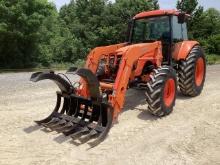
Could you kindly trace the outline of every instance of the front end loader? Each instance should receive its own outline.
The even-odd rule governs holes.
[[[60,90],[57,93],[57,103],[53,111],[47,118],[40,121],[36,121],[37,124],[71,137],[78,140],[82,143],[89,142],[90,145],[95,146],[104,140],[110,129],[117,119],[123,108],[126,91],[130,88],[141,88],[146,95],[146,104],[148,104],[148,111],[154,115],[160,117],[165,116],[171,113],[175,104],[176,96],[178,87],[184,95],[193,97],[197,96],[201,93],[205,81],[206,67],[206,62],[204,53],[200,45],[197,41],[188,41],[186,22],[189,15],[179,11],[171,10],[157,10],[155,11],[143,12],[136,15],[129,24],[129,33],[126,42],[120,44],[95,48],[88,55],[84,68],[77,69],[73,67],[68,70],[66,75],[60,74],[56,74],[52,71],[44,72],[39,72],[32,74],[31,81],[36,82],[48,79],[56,83]],[[81,77],[79,81],[74,83],[68,78],[68,74],[75,74]]]

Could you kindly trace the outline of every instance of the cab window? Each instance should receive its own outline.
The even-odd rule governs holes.
[[[173,38],[174,42],[180,42],[178,41],[188,40],[187,32],[187,28],[186,23],[182,24],[180,24],[179,25],[177,16],[173,16],[172,20],[173,34]]]
[[[166,37],[169,38],[170,34],[169,16],[163,16],[161,17],[154,17],[141,19],[135,20],[133,32],[132,39],[132,43],[138,43],[149,42],[154,41],[161,40]]]

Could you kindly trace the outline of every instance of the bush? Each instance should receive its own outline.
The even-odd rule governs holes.
[[[220,64],[220,55],[213,54],[209,54],[205,57],[207,58],[207,63],[211,65],[214,64]]]

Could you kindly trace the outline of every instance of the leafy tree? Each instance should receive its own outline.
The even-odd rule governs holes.
[[[199,6],[198,5],[198,0],[185,0],[181,2],[179,1],[178,0],[177,7],[177,8],[183,11],[184,11],[192,16],[188,23],[189,37],[198,40],[202,44],[205,49],[207,53],[212,53],[219,54],[220,56],[219,42],[220,44],[220,13],[218,10],[211,8],[204,12],[203,7]]]
[[[190,15],[196,12],[198,10],[196,9],[198,6],[198,0],[178,0],[177,5],[177,9],[179,9],[187,13],[187,14],[191,14]]]
[[[39,65],[48,66],[53,63],[61,63],[65,62],[74,63],[78,60],[85,58],[88,53],[92,48],[103,45],[113,44],[125,41],[128,21],[137,13],[144,11],[159,9],[158,0],[117,0],[113,3],[108,0],[71,0],[70,5],[64,5],[58,14],[54,4],[48,2],[48,0],[0,0],[0,68],[15,68],[34,67]],[[218,10],[210,9],[204,12],[202,7],[198,5],[198,0],[184,0],[182,4],[178,2],[176,7],[193,16],[188,25],[190,37],[200,41],[208,53],[213,53],[220,54],[220,14]]]
[[[115,4],[113,6],[109,6],[110,13],[107,14],[109,15],[108,19],[112,27],[113,26],[115,28],[116,34],[114,37],[115,37],[116,42],[120,42],[124,41],[126,36],[127,24],[130,19],[138,13],[145,11],[153,10],[155,9],[159,9],[158,1],[156,0],[116,0]],[[115,19],[110,19],[113,17]]]
[[[49,66],[53,59],[54,54],[54,50],[57,46],[58,41],[59,42],[61,28],[60,30],[60,24],[58,20],[58,14],[56,10],[51,10],[51,11],[50,15],[44,18],[40,27],[39,28],[38,33],[43,35],[39,35],[37,49],[36,47],[37,53],[37,62],[44,66]]]
[[[88,54],[89,50],[97,46],[103,45],[107,45],[115,43],[124,42],[126,36],[125,32],[127,29],[127,24],[130,19],[137,13],[144,11],[151,10],[159,8],[158,1],[156,0],[116,0],[115,4],[107,0],[72,0],[69,5],[63,6],[60,11],[60,17],[66,24],[78,44],[74,45],[77,51],[77,54],[72,54],[72,59],[79,58],[83,58]]]
[[[191,15],[191,19],[188,22],[189,37],[191,38],[195,38],[197,27],[200,23],[201,17],[203,13],[203,8],[202,6],[198,6],[198,0],[179,0],[177,3],[177,9],[181,10],[182,11],[186,12],[186,13]]]
[[[55,6],[47,2],[47,0],[15,0],[11,1],[5,0],[1,0],[0,3],[0,68],[4,67],[9,68],[18,68],[29,67],[33,66],[37,63],[39,55],[38,45],[40,40],[41,36],[46,34],[39,33],[40,28],[46,17],[52,16],[55,10]]]
[[[198,29],[197,30],[196,36],[204,46],[204,47],[208,53],[220,54],[220,13],[218,10],[211,8],[204,12],[201,18],[202,18],[199,25],[197,25]]]

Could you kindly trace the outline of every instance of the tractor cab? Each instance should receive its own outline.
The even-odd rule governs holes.
[[[136,15],[131,21],[129,26],[128,41],[130,44],[149,43],[157,41],[161,41],[162,45],[163,61],[164,64],[170,64],[172,60],[173,52],[174,48],[176,44],[188,39],[186,22],[188,15],[179,12],[174,10],[155,10],[157,11],[143,12],[141,13]]]

